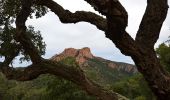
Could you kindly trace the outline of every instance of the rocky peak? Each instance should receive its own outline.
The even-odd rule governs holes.
[[[136,73],[137,71],[136,67],[134,67],[134,65],[123,63],[116,62],[107,60],[102,58],[93,56],[93,54],[91,52],[90,48],[86,47],[81,49],[70,48],[66,48],[62,53],[54,55],[51,59],[51,60],[56,61],[57,61],[57,62],[69,57],[71,57],[75,58],[76,62],[81,66],[90,66],[91,63],[89,62],[90,60],[88,59],[95,59],[99,62],[106,65],[107,66],[113,69],[115,69],[119,71],[124,71],[130,73]],[[95,62],[91,61],[94,63],[97,63]]]
[[[60,61],[68,57],[75,57],[76,58],[76,62],[80,64],[83,64],[87,59],[92,58],[94,57],[91,52],[90,48],[86,47],[81,49],[68,48],[64,50],[61,54],[53,56],[51,59],[55,61]]]

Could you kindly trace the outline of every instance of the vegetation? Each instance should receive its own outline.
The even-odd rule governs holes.
[[[9,58],[14,57],[10,55],[12,54],[16,54],[14,56],[21,56],[20,59],[21,62],[27,60],[25,61],[30,61],[30,58],[28,54],[26,54],[22,46],[16,41],[15,42],[14,36],[15,32],[16,32],[14,27],[13,27],[9,25],[6,26],[4,26],[4,28],[0,30],[0,57],[5,57],[5,59],[11,59]],[[34,28],[31,26],[29,26],[27,30],[27,33],[31,39],[38,50],[40,55],[44,55],[45,54],[46,46],[45,42],[43,42],[43,39],[40,33],[40,31],[34,31]],[[24,55],[23,57],[20,55]]]
[[[94,97],[89,96],[76,85],[73,83],[64,79],[58,78],[54,76],[50,75],[42,75],[38,78],[32,81],[23,82],[11,81],[6,79],[2,73],[0,75],[0,97],[4,100],[35,100],[88,100],[96,100],[96,98]],[[106,62],[102,62],[96,59],[89,59],[88,64],[91,66],[86,66],[82,68],[90,79],[99,84],[104,88],[108,90],[112,90],[130,99],[131,100],[156,100],[155,96],[154,95],[149,88],[145,80],[141,74],[129,74],[115,70],[112,69],[107,66]],[[162,43],[159,46],[156,50],[161,62],[165,68],[169,71],[169,64],[170,59],[169,61],[170,56],[168,56],[170,53],[170,48],[169,44]],[[75,60],[76,59],[72,57],[68,57],[59,62],[71,66],[78,66]]]
[[[21,1],[19,0],[1,0],[0,3],[0,9],[1,7],[0,16],[0,57],[5,57],[7,65],[8,64],[17,56],[20,56],[20,60],[21,62],[25,60],[28,61],[30,61],[30,57],[29,56],[25,51],[22,45],[17,41],[16,40],[16,35],[15,37],[16,31],[16,30],[13,25],[16,19],[17,15],[21,9],[20,7],[21,5]],[[44,42],[42,37],[40,31],[35,31],[33,26],[28,26],[28,28],[26,30],[27,35],[31,40],[36,48],[37,48],[39,55],[43,55],[45,54],[46,46],[45,42]],[[35,16],[38,18],[44,15],[47,11],[47,10],[45,7],[35,6],[32,9],[32,13],[35,13]],[[29,17],[32,18],[32,16]]]
[[[128,78],[115,83],[116,84],[111,85],[110,88],[118,93],[121,93],[119,94],[123,95],[131,100],[156,100],[155,96],[153,95],[146,82],[141,74],[137,74],[133,76]]]
[[[81,90],[78,86],[71,82],[64,79],[60,78],[50,75],[42,75],[36,79],[35,79],[31,81],[23,82],[11,81],[6,79],[2,73],[0,75],[0,97],[4,100],[56,100],[96,100],[96,98],[94,97],[88,96],[86,92]],[[83,67],[85,72],[90,79],[91,79],[97,84],[98,84],[104,88],[109,91],[114,91],[130,99],[131,100],[156,100],[150,89],[148,88],[147,84],[141,74],[134,74],[130,75],[107,67],[105,63],[98,61],[100,60],[94,59],[90,59],[89,61],[91,66],[87,66]],[[65,63],[68,65],[78,66],[77,65],[75,61],[75,58],[71,57],[69,57],[64,59],[59,63]]]
[[[129,77],[135,75],[132,73],[128,73],[124,71],[119,70],[108,67],[108,63],[105,61],[101,61],[95,58],[93,59],[89,59],[88,62],[88,66],[83,67],[84,70],[88,77],[90,77],[94,81],[102,86],[106,86],[108,84],[112,84],[119,81],[123,80]]]
[[[170,72],[170,46],[169,41],[168,43],[164,43],[160,44],[158,48],[156,50],[157,53],[161,63],[166,69],[166,70]]]
[[[2,73],[0,73],[0,99],[3,100],[96,100],[95,97],[91,97],[89,96],[76,85],[69,81],[49,75],[42,75],[38,78],[34,80],[25,82],[10,81],[6,79]]]

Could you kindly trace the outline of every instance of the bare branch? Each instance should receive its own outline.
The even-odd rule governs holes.
[[[61,22],[66,23],[73,23],[82,22],[80,21],[88,22],[94,25],[99,29],[105,31],[106,37],[110,39],[116,44],[117,44],[117,47],[121,48],[122,53],[129,55],[134,53],[132,49],[137,49],[135,46],[134,40],[129,36],[127,32],[125,32],[125,29],[127,25],[127,19],[128,19],[126,10],[123,7],[118,1],[102,0],[84,0],[86,1],[90,4],[96,9],[104,15],[108,15],[106,20],[102,17],[91,12],[79,11],[72,13],[68,10],[66,10],[61,6],[52,0],[42,0],[38,2],[37,3],[37,4],[46,6],[51,9],[51,11],[55,13],[60,19]],[[116,26],[114,28],[110,26],[110,30],[108,32],[108,24],[112,24],[112,26]],[[107,22],[107,18],[112,20],[108,22],[110,23],[107,23]],[[123,36],[122,39],[118,40],[117,38]],[[124,44],[120,44],[123,43],[129,43],[128,46]],[[113,21],[113,18],[114,19],[116,20]],[[127,50],[129,51],[125,51],[125,49]],[[121,35],[124,34],[126,35]],[[98,9],[99,8],[101,9]],[[110,33],[111,32],[113,33]],[[131,48],[132,47],[134,48]]]
[[[73,23],[82,22],[80,21],[88,22],[94,25],[99,29],[105,31],[107,27],[107,23],[106,19],[96,14],[91,12],[81,11],[77,11],[74,13],[73,13],[68,10],[66,10],[61,6],[52,0],[42,0],[38,2],[37,3],[37,4],[46,6],[47,7],[58,16],[61,22],[66,23]]]
[[[105,32],[107,38],[111,39],[120,50],[123,54],[130,56],[139,55],[140,51],[141,51],[139,47],[136,44],[134,40],[125,30],[127,26],[128,22],[128,15],[125,9],[118,0],[84,0],[86,1],[91,5],[93,6],[95,10],[99,11],[101,13],[106,16],[107,20],[107,26],[108,26],[106,31]],[[134,52],[135,51],[137,52]]]
[[[139,29],[137,33],[136,40],[143,48],[147,49],[151,48],[154,49],[154,45],[159,37],[160,31],[163,23],[167,15],[168,7],[168,0],[148,0],[147,5],[147,7],[144,15],[140,25]]]
[[[62,65],[64,64],[54,62],[47,60],[45,62],[45,60],[41,62],[42,63],[32,65],[28,67],[20,69],[15,69],[8,67],[0,67],[2,71],[6,76],[8,79],[12,79],[20,81],[26,81],[34,79],[38,77],[39,75],[48,73],[51,74],[61,77],[62,77],[75,83],[88,93],[90,95],[96,96],[97,97],[101,100],[117,100],[118,98],[118,94],[115,93],[110,91],[106,91],[85,76],[84,72],[78,67],[80,66],[74,66]]]

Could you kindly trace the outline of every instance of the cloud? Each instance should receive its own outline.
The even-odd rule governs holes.
[[[78,11],[82,10],[87,11],[91,11],[95,12],[93,8],[86,2],[83,0],[74,0],[74,2],[70,0],[71,1],[65,0],[53,0],[56,2],[61,5],[62,5],[62,7],[66,8],[64,9],[68,9],[73,12],[80,10]]]
[[[128,22],[127,33],[128,31],[130,35],[134,38],[135,38],[136,34],[138,29],[144,13],[146,8],[146,0],[132,0],[128,1],[126,0],[122,0],[120,1],[127,11],[128,13]]]
[[[133,62],[130,57],[127,57],[121,54],[120,52],[109,39],[106,38],[103,32],[99,30],[94,26],[88,23],[83,22],[76,24],[62,24],[54,13],[51,12],[49,13],[43,17],[38,19],[30,19],[27,21],[27,25],[32,25],[34,26],[36,30],[40,30],[45,41],[47,45],[47,51],[45,57],[45,58],[49,58],[55,54],[61,53],[65,48],[73,47],[75,48],[90,47],[93,54],[97,56],[103,57],[111,60],[130,63],[134,63]],[[138,28],[145,10],[146,6],[146,0],[122,0],[120,1],[127,10],[129,15],[129,23],[127,29],[127,30],[134,39],[138,29]],[[87,4],[84,0],[74,0],[74,2],[70,0],[54,0],[58,3],[62,5],[65,9],[69,9],[73,12],[80,10],[91,11],[96,13],[91,6]],[[167,18],[162,28],[160,37],[156,45],[156,46],[167,39],[167,36],[170,35],[169,33],[170,21],[170,17],[167,17]],[[167,15],[170,16],[170,14]]]
[[[85,47],[90,47],[93,54],[97,56],[103,57],[107,59],[118,61],[120,60],[120,56],[122,58],[124,57],[109,39],[107,39],[102,31],[98,30],[95,26],[84,22],[85,23],[71,24],[64,24],[60,23],[59,19],[53,14],[51,13],[45,16],[40,19],[32,19],[27,22],[27,25],[34,25],[37,30],[41,30],[42,36],[43,34],[44,39],[47,44],[47,52],[45,57],[48,58],[49,58],[54,55],[60,53],[66,48],[72,47],[75,48],[79,49]],[[127,59],[122,60],[122,62],[123,62],[127,61]],[[132,62],[132,61],[130,62],[131,64]],[[129,62],[129,58],[128,61]]]

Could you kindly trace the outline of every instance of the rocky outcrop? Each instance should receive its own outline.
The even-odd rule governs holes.
[[[108,67],[119,70],[120,71],[124,71],[130,73],[137,73],[138,72],[136,67],[134,65],[122,63],[117,63],[119,62],[115,63],[111,62],[109,64],[108,62]]]
[[[113,69],[115,69],[119,71],[124,71],[125,72],[134,74],[138,72],[138,71],[135,65],[130,64],[121,62],[112,61],[104,59],[100,57],[94,57],[97,59],[101,62],[105,63],[107,66]]]
[[[55,61],[60,61],[65,58],[70,57],[75,57],[76,58],[76,62],[81,65],[87,61],[87,59],[92,59],[94,57],[91,52],[90,49],[91,48],[86,47],[81,49],[68,48],[64,50],[61,54],[53,56],[51,59]]]
[[[88,60],[91,59],[97,59],[98,62],[101,62],[105,64],[109,67],[113,69],[115,69],[119,71],[122,71],[130,73],[136,73],[138,72],[136,67],[133,65],[125,63],[116,62],[108,60],[98,57],[93,56],[93,55],[90,50],[90,48],[86,47],[81,49],[68,48],[64,50],[61,54],[58,54],[52,57],[51,60],[56,61],[60,61],[68,57],[73,57],[75,58],[77,63],[81,66],[89,66]]]

